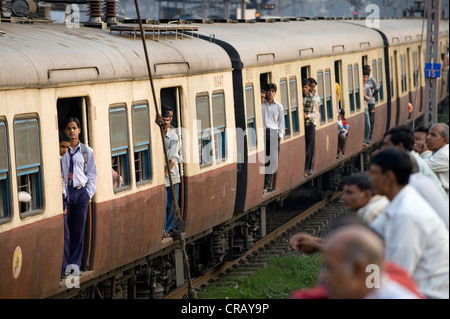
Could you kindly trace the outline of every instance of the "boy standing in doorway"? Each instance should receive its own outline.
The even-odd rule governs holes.
[[[67,212],[64,216],[64,246],[63,273],[67,275],[66,268],[70,265],[73,271],[75,266],[80,270],[83,252],[85,225],[90,200],[95,193],[97,176],[96,165],[92,148],[80,142],[79,137],[81,130],[80,121],[75,117],[70,117],[65,121],[64,130],[70,137],[70,146],[68,150],[61,159],[61,164],[64,177],[67,182],[68,197]]]

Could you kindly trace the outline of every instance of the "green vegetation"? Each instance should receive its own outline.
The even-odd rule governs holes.
[[[309,256],[305,255],[296,255],[280,257],[273,257],[267,263],[267,267],[256,271],[249,277],[240,279],[236,279],[235,284],[230,283],[230,287],[220,286],[213,284],[208,286],[207,292],[199,291],[198,298],[219,299],[284,299],[293,291],[302,288],[307,288],[316,286],[318,282],[318,276],[321,263],[321,255],[317,253]]]
[[[441,122],[449,124],[449,109],[448,100],[447,98],[447,102],[442,104],[441,105],[438,109],[438,122]]]

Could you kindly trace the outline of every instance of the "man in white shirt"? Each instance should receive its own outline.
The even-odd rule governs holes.
[[[269,83],[266,88],[265,99],[262,104],[262,114],[263,126],[265,130],[265,151],[266,155],[265,172],[265,180],[264,187],[265,191],[272,191],[274,187],[274,176],[278,167],[278,159],[280,147],[280,141],[283,136],[285,126],[284,115],[284,110],[281,104],[274,100],[276,94],[277,88],[276,84]]]
[[[373,157],[369,170],[369,177],[376,193],[387,196],[390,201],[384,212],[371,223],[371,227],[384,237],[386,245],[386,259],[394,262],[408,271],[418,285],[420,292],[429,298],[449,298],[449,234],[444,223],[433,209],[414,188],[407,184],[412,170],[412,165],[409,153],[394,147],[378,153]]]
[[[175,133],[175,129],[171,128],[170,124],[172,119],[168,110],[163,110],[162,114],[163,126],[164,140],[169,162],[169,167],[165,166],[164,170],[165,178],[166,202],[166,211],[164,227],[163,239],[172,236],[172,231],[176,229],[175,220],[176,218],[174,208],[175,201],[179,206],[179,188],[181,180],[179,170],[180,155],[179,154],[179,140],[177,134]],[[172,192],[170,181],[172,181],[174,194]],[[170,179],[169,178],[169,170],[170,172]]]
[[[448,196],[449,196],[449,128],[447,124],[443,123],[437,123],[430,128],[426,138],[427,148],[433,152],[433,153],[430,157],[426,158],[426,162],[429,166],[436,174],[439,178]]]

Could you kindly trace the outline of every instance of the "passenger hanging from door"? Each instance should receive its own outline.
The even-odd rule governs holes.
[[[85,226],[89,203],[96,191],[97,172],[93,149],[86,145],[80,142],[79,137],[81,130],[80,121],[75,117],[70,117],[65,121],[64,130],[70,137],[70,146],[68,150],[61,159],[61,164],[64,178],[67,182],[68,197],[67,212],[64,216],[64,253],[62,275],[69,275],[71,271],[79,270],[81,266],[83,251]]]
[[[168,158],[169,167],[165,166],[164,170],[165,178],[166,206],[166,210],[164,228],[163,239],[171,236],[176,227],[175,220],[176,219],[174,205],[175,201],[179,206],[179,188],[181,180],[178,164],[180,161],[180,157],[179,153],[180,145],[178,137],[175,131],[170,124],[172,119],[169,110],[163,107],[162,115],[163,125],[164,140]],[[169,171],[172,182],[174,195],[172,192],[169,176]]]
[[[277,88],[276,84],[270,83],[266,86],[265,99],[262,104],[262,112],[263,126],[265,130],[265,175],[264,190],[268,192],[273,191],[274,185],[274,176],[276,173],[278,166],[278,160],[280,148],[280,141],[283,136],[285,126],[284,115],[284,109],[281,104],[274,100],[276,94]]]
[[[320,114],[320,99],[316,93],[316,87],[317,83],[315,79],[311,78],[302,80],[303,94],[303,105],[304,109],[305,129],[305,142],[306,148],[305,171],[305,177],[314,173],[313,165],[314,159],[315,137],[316,121]]]

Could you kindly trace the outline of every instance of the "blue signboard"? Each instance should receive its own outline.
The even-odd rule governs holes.
[[[441,64],[439,63],[425,63],[425,77],[428,78],[439,78],[441,74]]]

